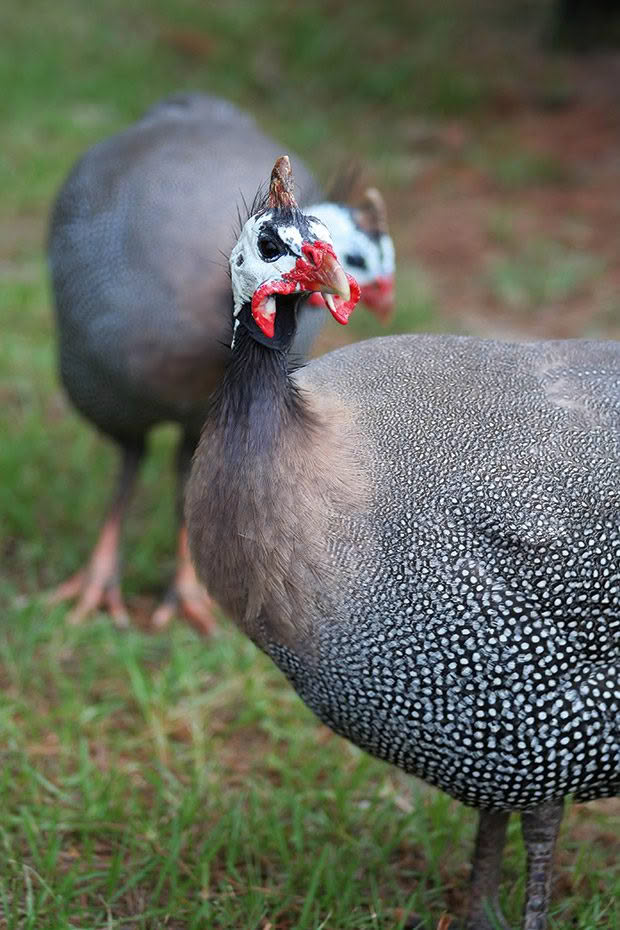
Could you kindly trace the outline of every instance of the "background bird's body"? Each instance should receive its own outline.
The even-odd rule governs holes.
[[[57,312],[61,375],[69,396],[81,412],[108,435],[134,443],[154,424],[168,420],[180,423],[197,439],[210,393],[221,377],[230,345],[230,285],[224,256],[234,240],[238,209],[251,202],[264,179],[265,167],[278,155],[278,146],[261,132],[251,118],[227,102],[198,93],[164,100],[128,129],[94,147],[77,164],[60,193],[53,213],[50,238],[50,257]],[[296,167],[301,197],[307,202],[320,193],[308,170],[298,161]],[[320,314],[311,315],[312,333],[300,332],[300,351],[306,351],[321,322]]]
[[[121,446],[122,464],[116,491],[88,565],[51,593],[51,601],[78,598],[71,617],[76,623],[99,606],[106,607],[120,626],[128,623],[120,587],[119,546],[122,528],[150,428],[166,420],[180,424],[182,431],[177,457],[179,514],[182,507],[184,485],[211,394],[223,374],[231,343],[230,282],[225,259],[241,215],[253,201],[264,179],[265,168],[278,154],[278,145],[263,134],[250,117],[227,102],[201,93],[169,98],[156,105],[127,130],[93,147],[76,165],[59,194],[52,215],[49,251],[58,327],[60,373],[66,390],[80,412]],[[178,608],[204,633],[213,628],[209,602],[197,582],[188,556],[185,533],[181,527],[177,575],[161,607],[153,614],[153,625],[163,627]],[[305,358],[321,325],[324,313],[302,309],[294,351]],[[297,160],[300,196],[307,202],[319,197],[319,190],[308,170]],[[351,214],[347,213],[350,228],[360,237]],[[367,235],[373,254],[379,245]]]
[[[51,596],[52,601],[79,598],[71,617],[77,622],[98,606],[106,606],[121,626],[128,622],[120,589],[118,549],[122,525],[150,428],[163,421],[177,422],[183,428],[177,459],[179,512],[182,504],[184,485],[211,394],[221,378],[229,356],[232,335],[230,283],[225,259],[242,216],[259,192],[266,168],[278,154],[278,145],[263,134],[250,117],[227,102],[199,93],[164,99],[127,130],[93,147],[78,163],[58,195],[52,217],[49,251],[58,327],[61,376],[70,398],[83,415],[121,445],[122,465],[116,493],[87,568],[64,583]],[[339,218],[339,249],[362,270],[366,302],[385,320],[393,305],[393,250],[381,195],[371,188],[357,209],[338,204],[315,203],[321,194],[309,171],[297,160],[298,195],[317,212],[326,207]],[[204,633],[211,630],[212,620],[206,597],[197,584],[188,556],[185,533],[181,528],[177,576],[161,608],[153,616],[154,626],[165,626],[178,606]],[[325,316],[320,308],[301,307],[293,352],[300,358],[306,357]]]
[[[368,751],[426,779],[468,804],[487,809],[526,809],[573,792],[580,800],[614,794],[620,786],[620,347],[615,343],[561,342],[515,345],[455,337],[402,336],[369,341],[325,355],[294,375],[287,390],[302,412],[280,414],[273,397],[262,406],[258,360],[244,374],[243,396],[251,397],[251,418],[225,425],[214,410],[198,455],[189,495],[190,533],[197,565],[208,587],[284,670],[306,703],[331,727]],[[226,431],[241,437],[226,459]],[[305,456],[293,454],[307,432],[311,436]],[[224,545],[220,522],[229,521]]]

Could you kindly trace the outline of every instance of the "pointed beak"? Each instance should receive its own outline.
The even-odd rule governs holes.
[[[302,250],[307,271],[303,287],[311,292],[320,293],[332,315],[340,324],[345,325],[360,297],[360,289],[355,279],[344,272],[332,248],[328,243],[319,240],[311,243],[303,243]]]
[[[336,295],[345,301],[349,301],[351,294],[350,284],[344,271],[335,256],[330,252],[321,252],[313,245],[302,248],[302,250],[308,259],[312,255],[311,262],[316,268],[315,280],[313,290],[319,291],[324,295]]]

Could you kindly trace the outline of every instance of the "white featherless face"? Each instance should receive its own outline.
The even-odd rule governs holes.
[[[268,281],[280,278],[294,269],[298,258],[302,258],[302,244],[318,241],[333,245],[329,230],[320,220],[297,211],[284,211],[268,210],[249,218],[243,227],[241,234],[231,253],[230,262],[234,307],[234,316],[238,315],[243,305],[251,301],[256,290]]]
[[[306,214],[296,208],[270,208],[251,217],[245,224],[230,257],[230,263],[235,316],[237,320],[244,306],[250,305],[254,320],[267,338],[273,337],[277,297],[293,294],[320,294],[334,317],[340,322],[346,322],[359,297],[359,287],[351,277],[345,274],[337,260],[329,230],[320,219]]]

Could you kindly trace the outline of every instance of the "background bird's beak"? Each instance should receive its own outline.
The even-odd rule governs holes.
[[[395,306],[394,279],[393,275],[386,275],[375,279],[361,288],[361,300],[378,318],[382,323],[387,323],[391,317]]]

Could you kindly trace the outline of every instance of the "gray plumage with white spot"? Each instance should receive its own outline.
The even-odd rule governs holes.
[[[519,810],[528,863],[522,930],[544,930],[550,893],[552,857],[567,794],[585,800],[613,795],[620,789],[620,343],[576,341],[515,344],[452,336],[403,336],[372,340],[333,352],[292,373],[287,355],[294,336],[299,296],[286,289],[293,261],[284,253],[270,273],[251,234],[253,220],[246,226],[234,250],[256,263],[252,277],[242,279],[231,261],[238,324],[231,363],[213,400],[194,461],[186,509],[190,546],[199,575],[222,606],[287,675],[302,698],[326,724],[361,747],[480,809],[465,930],[507,930],[498,901],[502,853],[510,812]],[[290,206],[290,165],[281,157],[272,171],[273,235],[295,222],[304,240],[313,236]],[[316,242],[312,269],[297,257],[304,286],[334,293],[341,303],[330,308],[336,319],[351,295],[341,270],[328,262],[323,270]],[[272,334],[252,311],[256,290],[276,295]]]
[[[331,727],[374,754],[416,774],[468,804],[491,809],[525,809],[572,792],[580,800],[616,794],[620,784],[620,349],[617,343],[575,341],[516,345],[465,338],[411,336],[373,340],[323,356],[296,376],[303,388],[339,397],[351,411],[372,468],[373,499],[368,513],[331,522],[328,546],[342,585],[342,598],[329,619],[314,617],[318,644],[313,661],[271,641],[265,645],[308,705]]]

